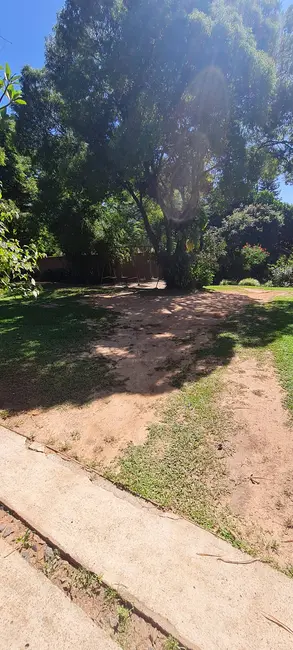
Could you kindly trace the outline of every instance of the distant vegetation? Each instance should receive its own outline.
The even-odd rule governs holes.
[[[21,278],[27,290],[37,254],[65,254],[75,260],[76,267],[83,255],[102,254],[111,262],[129,260],[138,250],[155,254],[168,287],[199,287],[223,279],[240,281],[249,275],[263,283],[292,284],[293,207],[279,201],[278,178],[281,173],[290,184],[293,177],[293,36],[293,5],[284,14],[277,0],[226,1],[212,0],[111,0],[103,4],[92,1],[67,0],[57,19],[56,27],[46,46],[46,65],[41,71],[24,66],[20,78],[13,77],[7,65],[0,83],[2,91],[2,117],[0,123],[0,178],[2,185],[0,228],[0,279],[3,286]],[[13,270],[13,255],[21,262]]]

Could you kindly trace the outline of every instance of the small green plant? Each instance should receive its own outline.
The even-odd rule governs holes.
[[[111,604],[115,602],[118,598],[118,594],[115,589],[114,589],[110,587],[106,587],[105,590],[104,596],[104,600],[109,604]]]
[[[279,549],[279,545],[277,541],[275,540],[273,540],[271,544],[271,550],[276,553],[277,553]]]
[[[8,419],[10,416],[10,411],[6,409],[0,411],[0,418],[4,420]]]
[[[170,636],[169,636],[165,643],[164,648],[164,650],[184,650],[184,648],[179,644],[177,640]]]
[[[121,605],[120,604],[117,608],[118,622],[119,620],[118,627],[119,632],[124,632],[125,630],[131,614],[131,610],[127,609],[125,606]]]
[[[89,595],[93,595],[99,593],[101,589],[102,580],[102,576],[93,573],[82,568],[77,570],[74,581],[75,585],[76,586],[81,589],[84,589]]]
[[[60,557],[58,549],[54,549],[52,553],[48,558],[45,563],[43,570],[43,571],[46,576],[47,577],[51,577],[54,572],[57,568],[59,564]]]
[[[260,286],[260,282],[256,279],[252,278],[244,278],[246,279],[242,279],[239,283],[239,286]]]
[[[22,549],[27,549],[31,547],[31,538],[30,540],[31,534],[31,532],[28,528],[23,535],[16,539],[16,542],[20,544]]]

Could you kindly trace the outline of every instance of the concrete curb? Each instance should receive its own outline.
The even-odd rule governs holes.
[[[142,614],[188,647],[207,650],[269,650],[288,650],[292,648],[292,638],[288,632],[265,619],[262,612],[272,615],[292,627],[293,595],[293,581],[262,563],[242,565],[219,562],[216,557],[200,557],[199,553],[223,556],[235,562],[251,559],[218,538],[190,523],[169,513],[165,513],[102,480],[91,482],[88,475],[77,467],[54,456],[35,452],[26,448],[24,439],[0,427],[1,480],[0,497],[4,503],[66,555],[89,570],[102,575],[104,582],[114,588]]]

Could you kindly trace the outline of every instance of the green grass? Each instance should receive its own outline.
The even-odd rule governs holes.
[[[115,482],[165,508],[192,520],[205,528],[213,531],[236,547],[253,554],[257,551],[242,539],[236,525],[230,514],[219,505],[220,498],[227,488],[227,478],[224,463],[219,459],[222,455],[221,449],[225,439],[231,435],[233,426],[228,412],[220,412],[216,400],[221,388],[221,370],[219,369],[207,377],[202,378],[199,382],[186,384],[179,394],[170,399],[161,423],[151,426],[146,444],[138,446],[130,445],[121,459],[111,470],[107,470],[106,476]]]
[[[213,377],[200,382],[195,391],[193,385],[185,387],[176,398],[171,399],[160,424],[152,426],[147,442],[140,446],[131,446],[121,461],[118,480],[133,491],[162,505],[189,516],[203,525],[213,527],[213,511],[205,505],[211,502],[212,490],[208,485],[208,476],[217,475],[217,483],[222,481],[216,461],[215,442],[220,442],[225,434],[225,426],[222,427],[222,435],[218,439],[219,421],[219,413],[210,407],[218,385],[218,378],[216,373]],[[207,431],[209,431],[209,438],[207,441]]]
[[[0,297],[0,410],[6,414],[38,407],[46,408],[67,403],[82,404],[90,401],[95,393],[114,384],[112,369],[105,357],[92,354],[92,348],[94,341],[107,335],[115,325],[117,314],[112,311],[97,307],[84,296],[91,296],[91,290],[84,288],[55,289],[50,288],[42,292],[38,300],[25,300]]]
[[[230,291],[235,292],[235,290],[240,292],[244,289],[249,289],[253,291],[279,291],[292,292],[293,295],[293,287],[269,287],[262,285],[256,287],[247,285],[248,286],[230,285],[211,285],[206,287],[206,290],[213,291]]]
[[[113,470],[111,478],[134,492],[182,515],[208,529],[212,530],[235,546],[252,553],[260,552],[260,547],[243,540],[236,520],[218,504],[227,486],[227,478],[225,472],[225,460],[218,450],[224,440],[231,440],[236,424],[231,413],[220,407],[223,369],[229,363],[236,352],[260,353],[270,349],[274,354],[281,382],[286,390],[288,408],[293,412],[293,297],[287,296],[268,304],[252,304],[225,321],[224,326],[220,321],[211,346],[200,350],[190,350],[190,366],[185,371],[188,380],[177,395],[170,399],[159,424],[152,426],[146,442],[142,445],[129,447]]]
[[[279,372],[280,381],[286,392],[286,405],[293,413],[293,294],[287,297],[281,296],[266,305],[250,305],[237,317],[228,319],[226,330],[217,334],[216,345],[221,339],[226,340],[229,357],[233,355],[236,347],[258,351],[272,350],[276,365]]]

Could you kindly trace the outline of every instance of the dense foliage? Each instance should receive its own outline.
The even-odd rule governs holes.
[[[20,217],[16,203],[17,201],[25,209],[29,196],[34,192],[35,182],[30,183],[25,160],[19,157],[12,141],[12,136],[15,126],[13,119],[11,120],[8,112],[9,108],[18,105],[26,105],[18,86],[19,77],[12,75],[9,65],[7,63],[0,82],[1,93],[0,102],[0,168],[1,172],[0,191],[0,288],[7,290],[37,297],[38,293],[35,281],[32,275],[36,267],[39,253],[35,243],[22,246],[16,236],[18,222]],[[4,200],[5,196],[9,200]]]
[[[290,256],[293,245],[293,207],[278,200],[278,177],[283,172],[288,183],[292,181],[293,147],[292,117],[293,103],[293,8],[283,14],[278,0],[148,0],[66,0],[55,29],[47,44],[45,68],[41,71],[24,66],[21,79],[22,97],[12,93],[7,100],[14,105],[8,124],[0,123],[0,156],[6,164],[0,168],[4,199],[14,202],[19,215],[13,226],[14,235],[23,247],[33,240],[41,251],[51,254],[62,252],[74,259],[93,254],[111,262],[128,260],[138,251],[155,253],[168,287],[202,286],[222,278],[240,280],[249,273],[261,280],[267,280],[280,255]]]

